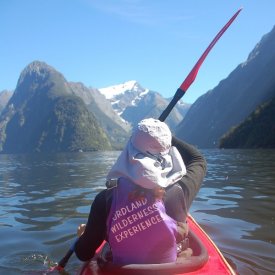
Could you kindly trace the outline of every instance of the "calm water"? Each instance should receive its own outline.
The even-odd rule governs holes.
[[[105,175],[118,155],[118,152],[83,153],[50,155],[0,155],[0,235],[1,239],[0,260],[0,274],[45,274],[48,267],[62,258],[75,237],[75,232],[78,224],[85,222],[89,211],[90,205],[97,192],[103,189]],[[191,213],[213,239],[222,251],[234,269],[240,274],[275,274],[275,150],[202,150],[208,162],[208,173],[202,188],[191,209]],[[68,274],[74,274],[80,263],[73,255],[67,266]]]

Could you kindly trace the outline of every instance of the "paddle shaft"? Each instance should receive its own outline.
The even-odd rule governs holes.
[[[170,113],[178,101],[182,98],[185,93],[185,91],[184,91],[179,88],[178,88],[174,96],[167,107],[166,108],[161,115],[160,114],[159,120],[163,122],[167,117]]]
[[[74,250],[70,249],[69,249],[66,254],[58,263],[58,267],[61,267],[63,270],[64,268],[72,255],[74,252]]]

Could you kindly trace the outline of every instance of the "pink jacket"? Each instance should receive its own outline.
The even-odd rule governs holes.
[[[156,200],[151,193],[146,193],[144,199],[129,200],[129,194],[136,188],[135,184],[124,178],[120,178],[117,187],[113,189],[113,198],[111,207],[107,221],[107,233],[108,239],[113,255],[113,263],[121,265],[130,264],[144,264],[163,263],[176,262],[177,250],[176,239],[178,235],[176,221],[166,214],[164,205],[161,200]]]

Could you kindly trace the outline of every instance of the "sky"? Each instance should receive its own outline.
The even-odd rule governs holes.
[[[88,87],[101,88],[123,83],[132,80],[138,81],[141,86],[157,92],[167,98],[172,97],[176,91],[214,37],[239,8],[243,8],[239,15],[213,48],[202,65],[194,82],[183,97],[184,102],[193,103],[198,97],[217,86],[220,81],[224,79],[240,64],[246,61],[249,54],[265,34],[271,31],[275,23],[275,0],[188,0],[34,0],[0,0],[0,91],[5,89],[14,90],[21,72],[30,63],[36,60],[45,62],[63,74],[68,81],[81,82]]]

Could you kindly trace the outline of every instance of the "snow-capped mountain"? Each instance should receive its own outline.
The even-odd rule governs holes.
[[[132,80],[121,84],[115,85],[109,87],[97,89],[111,102],[113,108],[117,113],[120,117],[129,122],[133,126],[142,119],[146,117],[153,117],[158,118],[161,113],[169,103],[170,99],[165,99],[158,93],[144,88],[136,81]],[[167,122],[171,127],[175,127],[183,118],[190,106],[189,104],[178,104],[173,110],[169,117],[168,116]]]
[[[139,92],[139,91],[143,92],[144,89],[134,80],[133,80],[120,84],[111,86],[104,88],[99,89],[102,94],[108,99],[111,99],[117,96],[118,95],[123,94],[128,91],[132,91]]]
[[[142,88],[137,81],[132,80],[124,83],[104,88],[99,89],[99,90],[111,103],[114,110],[121,116],[127,107],[131,106],[135,106],[139,103],[143,96],[144,96],[150,91],[147,89]]]

